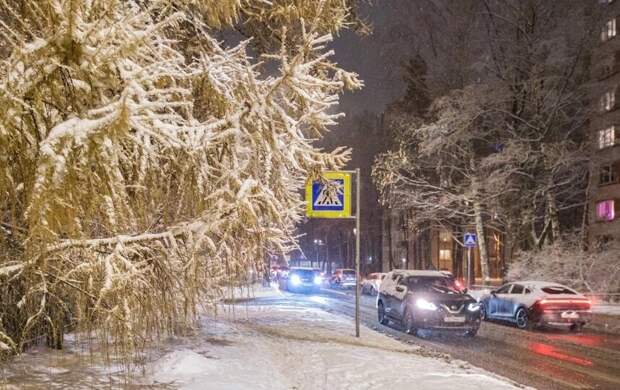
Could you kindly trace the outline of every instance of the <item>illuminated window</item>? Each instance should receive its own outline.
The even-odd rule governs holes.
[[[597,219],[603,221],[613,221],[615,218],[615,200],[603,200],[605,201],[598,202],[596,207]]]
[[[451,242],[452,238],[450,231],[446,230],[441,230],[439,233],[439,238],[441,242]]]
[[[605,42],[611,39],[616,36],[617,31],[616,30],[616,18],[613,18],[605,23],[601,32],[601,41]]]
[[[607,91],[602,97],[601,95],[600,104],[600,108],[601,112],[611,111],[611,110],[615,108],[615,98],[616,88],[612,89],[614,90]]]
[[[439,255],[440,261],[450,261],[452,260],[451,251],[452,250],[446,249],[442,249],[439,251]]]
[[[598,148],[601,149],[615,145],[615,137],[616,139],[615,130],[615,126],[610,126],[610,127],[598,131]]]

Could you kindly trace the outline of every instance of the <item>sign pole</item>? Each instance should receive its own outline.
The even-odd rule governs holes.
[[[471,255],[472,247],[468,247],[467,262],[467,288],[470,289],[471,287]]]
[[[360,282],[360,238],[361,234],[360,223],[360,206],[361,180],[360,169],[356,167],[356,235],[355,233],[356,239],[355,264],[356,280],[355,311],[355,325],[356,337],[360,338]]]

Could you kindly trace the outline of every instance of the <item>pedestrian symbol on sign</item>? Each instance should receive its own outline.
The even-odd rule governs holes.
[[[472,233],[465,233],[464,236],[464,246],[469,248],[477,246],[476,245],[476,234]]]
[[[307,183],[306,189],[307,211],[307,216],[313,218],[348,218],[351,214],[350,209],[351,183],[350,178],[350,174],[346,172],[324,172],[319,180],[312,180]]]

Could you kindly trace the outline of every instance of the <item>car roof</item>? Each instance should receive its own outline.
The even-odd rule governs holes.
[[[306,267],[292,267],[291,269],[290,267],[290,271],[300,270],[311,271],[320,271],[314,268]]]
[[[402,270],[398,269],[396,270],[392,270],[391,273],[407,276],[426,276],[443,277],[447,277],[448,275],[441,271],[423,270]]]
[[[505,284],[519,284],[534,288],[541,288],[551,286],[556,286],[568,288],[572,290],[570,287],[563,285],[559,283],[542,281],[513,281]]]

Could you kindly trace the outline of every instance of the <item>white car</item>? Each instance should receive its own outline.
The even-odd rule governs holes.
[[[377,295],[378,291],[379,291],[382,280],[385,278],[386,274],[384,273],[370,273],[361,283],[361,290],[362,294]]]
[[[578,332],[592,317],[590,300],[583,295],[568,287],[556,283],[539,281],[516,281],[504,285],[484,296],[480,300],[482,318],[486,320],[503,320],[515,323],[519,328],[524,329],[536,326],[542,326],[565,327]]]

